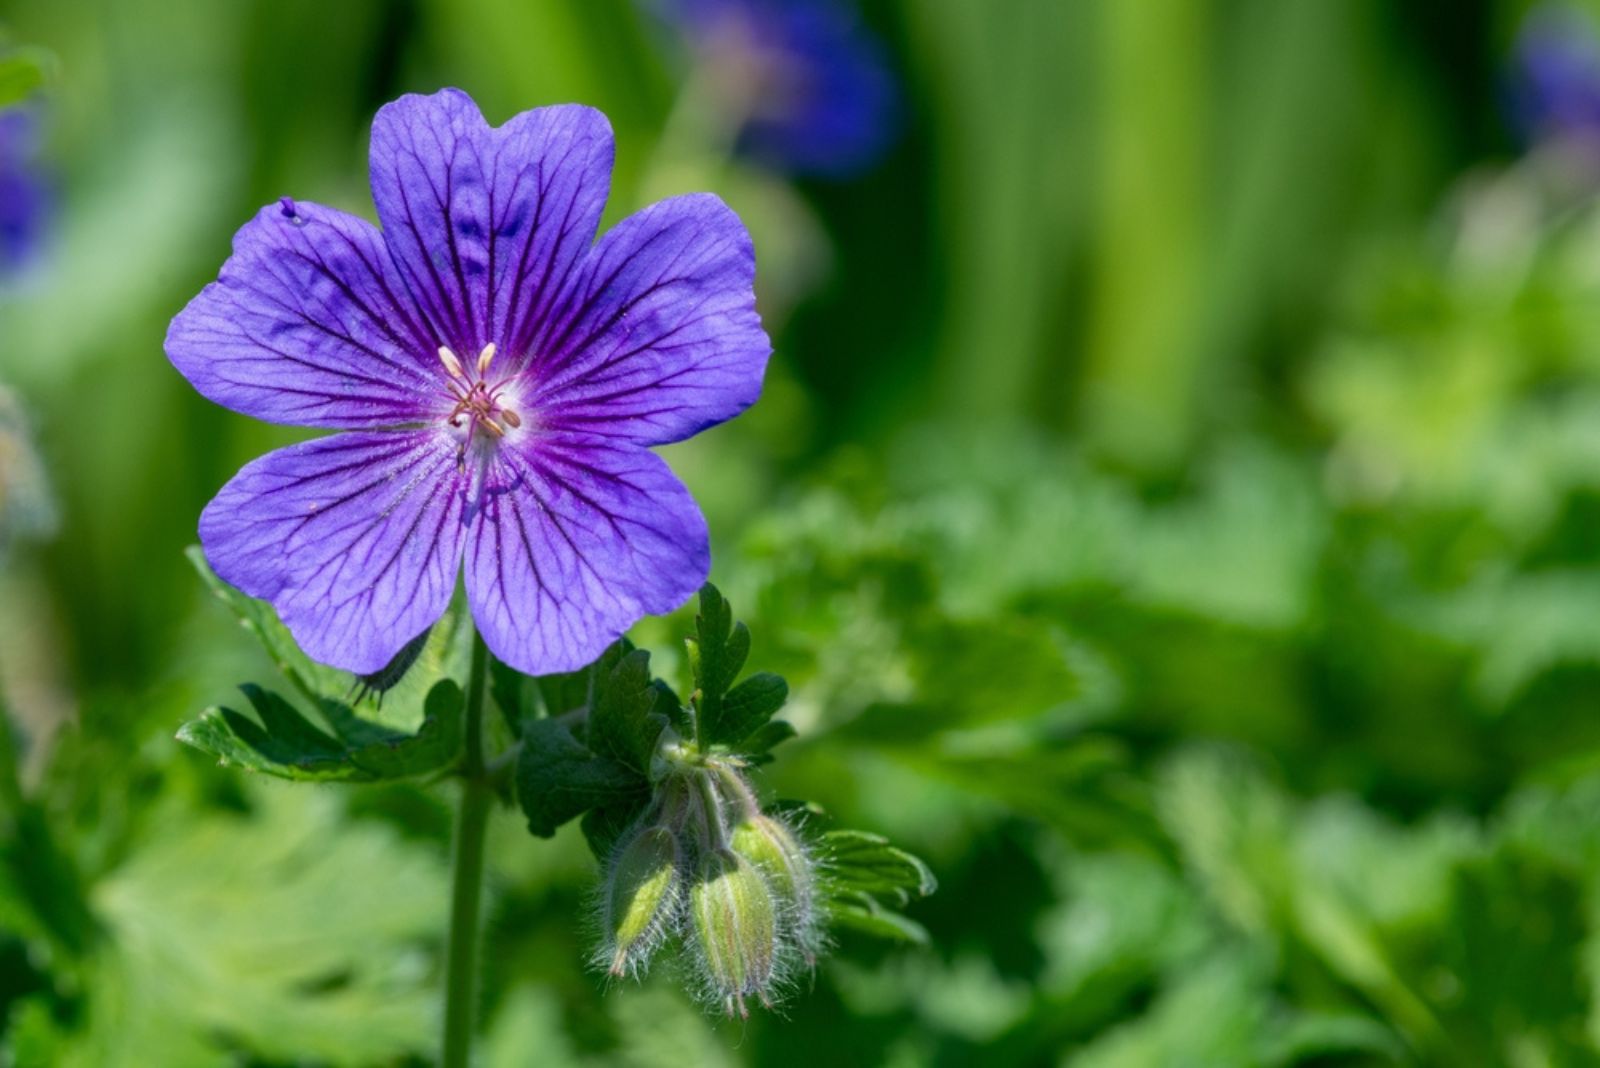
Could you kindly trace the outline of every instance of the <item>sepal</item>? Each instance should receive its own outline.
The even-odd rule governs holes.
[[[668,825],[658,823],[640,828],[617,844],[607,868],[602,894],[604,940],[596,962],[614,977],[642,974],[657,948],[672,929],[682,904],[685,851],[678,834]]]
[[[746,998],[753,996],[770,1007],[779,960],[778,911],[767,878],[748,860],[732,850],[715,850],[701,857],[690,892],[693,951],[709,998],[723,1006],[730,1015],[747,1016]]]

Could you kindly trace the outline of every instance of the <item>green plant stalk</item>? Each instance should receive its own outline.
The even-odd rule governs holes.
[[[465,750],[462,765],[462,798],[457,820],[453,856],[451,915],[446,947],[444,1026],[441,1061],[444,1068],[468,1068],[478,1005],[478,961],[485,836],[493,792],[483,750],[483,717],[487,691],[489,654],[481,634],[475,633],[465,696]]]

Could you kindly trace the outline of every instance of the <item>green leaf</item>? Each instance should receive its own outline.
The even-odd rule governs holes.
[[[554,717],[585,707],[589,699],[589,695],[592,666],[587,666],[576,671],[537,677],[535,682],[546,716]]]
[[[901,905],[914,897],[926,897],[937,890],[937,881],[928,866],[918,858],[889,844],[888,840],[880,835],[854,830],[838,830],[825,833],[821,838],[820,851],[823,868],[837,885],[854,891],[895,898]]]
[[[930,935],[922,925],[898,913],[885,908],[869,895],[862,894],[837,898],[830,903],[829,916],[832,924],[848,928],[873,937],[923,946],[930,944]]]
[[[461,752],[464,735],[464,696],[458,684],[449,679],[442,679],[433,686],[426,699],[424,721],[415,735],[409,735],[380,729],[382,736],[372,737],[349,753],[350,761],[375,779],[392,779],[426,774],[441,770],[452,764]]]
[[[304,654],[269,603],[250,598],[213,574],[199,546],[191,546],[185,553],[202,580],[248,633],[255,637],[281,674],[304,699],[306,707],[323,712],[331,721],[336,717],[353,729],[363,729],[340,711],[364,710],[357,718],[369,722],[377,733],[367,735],[359,744],[378,739],[393,740],[394,731],[417,732],[428,715],[427,704],[435,684],[442,679],[464,677],[468,650],[460,612],[453,608],[429,630],[410,666],[399,678],[384,679],[381,690],[344,671],[317,663]]]
[[[887,902],[898,908],[934,892],[938,884],[930,869],[918,857],[892,846],[883,836],[855,830],[835,830],[821,835],[817,852],[824,893],[824,907],[830,922],[877,937],[926,945],[929,937],[920,924],[894,911]]]
[[[350,675],[311,660],[299,648],[270,605],[247,596],[219,578],[210,568],[200,546],[191,546],[185,551],[189,561],[210,590],[228,609],[243,627],[254,636],[288,681],[315,705],[326,696],[347,691],[351,688]]]
[[[343,705],[323,705],[337,736],[323,732],[280,696],[250,684],[240,686],[259,718],[259,723],[229,708],[213,708],[179,730],[178,740],[218,757],[219,762],[286,779],[313,781],[374,781],[423,775],[446,768],[459,754],[462,736],[462,696],[458,685],[443,679],[429,692],[424,722],[415,736],[394,732],[356,716]]]
[[[597,664],[589,715],[588,735],[589,747],[596,754],[624,764],[642,775],[647,774],[658,738],[667,721],[654,713],[660,694],[651,682],[648,651],[632,650],[623,655],[607,673]]]
[[[139,848],[95,887],[95,902],[108,936],[85,966],[83,997],[92,1010],[71,1035],[73,1047],[63,1065],[210,1065],[257,1063],[356,1066],[420,1062],[434,1043],[435,970],[418,956],[437,934],[438,918],[447,907],[448,877],[438,850],[398,834],[377,821],[349,819],[335,792],[253,788],[246,783],[250,814],[201,812],[174,801],[157,811]]]
[[[692,717],[677,694],[665,680],[657,678],[652,683],[655,690],[653,713],[660,716],[682,736],[687,737],[692,736],[694,726]]]
[[[743,756],[755,763],[764,763],[772,759],[770,751],[778,745],[798,735],[796,730],[788,721],[778,720],[771,720],[743,740],[738,747]]]
[[[241,688],[261,719],[259,723],[227,707],[207,709],[198,720],[185,724],[177,733],[177,740],[216,756],[220,763],[289,779],[306,780],[348,780],[355,769],[344,760],[345,748],[335,739],[318,730],[280,696],[248,684]]]
[[[762,672],[745,679],[726,694],[717,721],[709,729],[710,737],[740,749],[746,739],[765,726],[784,704],[788,695],[788,685],[784,679],[774,673]]]
[[[534,720],[525,731],[517,767],[517,795],[532,834],[548,838],[563,824],[593,808],[624,803],[645,793],[647,785],[641,775],[614,759],[595,755],[574,736],[566,721],[559,719]]]
[[[744,665],[750,649],[750,635],[743,623],[733,623],[731,608],[714,585],[707,583],[700,592],[700,611],[696,619],[696,637],[688,640],[688,653],[695,686],[693,700],[699,719],[699,740],[703,746],[726,740],[718,731],[722,721],[723,699]]]
[[[58,828],[52,824],[46,806],[24,794],[17,773],[13,720],[0,694],[0,930],[73,958],[88,950],[97,932],[82,875]]]

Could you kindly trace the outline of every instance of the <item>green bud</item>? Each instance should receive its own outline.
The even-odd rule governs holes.
[[[782,821],[758,812],[735,826],[731,838],[732,850],[756,866],[766,878],[773,894],[782,908],[786,925],[792,928],[808,965],[814,962],[822,940],[814,906],[813,873],[811,861],[798,837]]]
[[[670,925],[681,903],[680,870],[683,853],[676,834],[664,826],[651,826],[623,839],[613,853],[603,893],[605,944],[602,948],[600,962],[614,977],[637,972],[644,967]]]
[[[747,859],[735,853],[723,849],[703,855],[690,894],[695,945],[709,991],[731,1013],[747,1014],[744,998],[752,994],[768,1005],[777,959],[777,910],[766,879]]]

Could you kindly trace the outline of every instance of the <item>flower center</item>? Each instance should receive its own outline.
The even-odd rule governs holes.
[[[515,429],[523,425],[520,415],[502,401],[505,381],[491,385],[486,376],[496,353],[496,345],[491,342],[485,346],[475,361],[475,374],[469,375],[454,352],[444,345],[439,348],[438,355],[447,372],[446,387],[456,403],[445,419],[453,427],[466,427],[458,455],[458,463],[464,465],[466,452],[481,427],[489,441],[505,436],[507,428]]]

